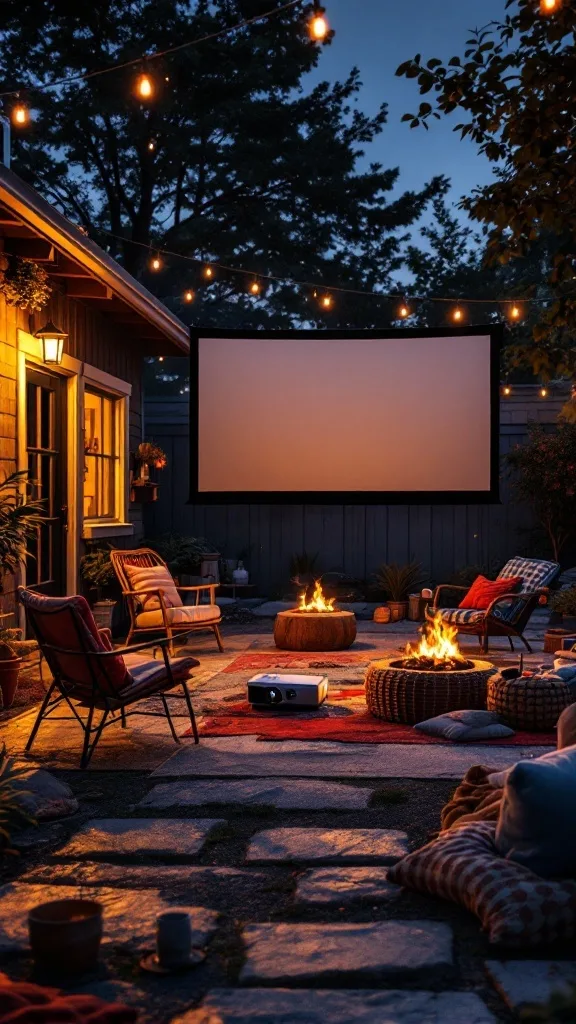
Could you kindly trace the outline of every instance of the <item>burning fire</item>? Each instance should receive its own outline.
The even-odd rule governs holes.
[[[333,612],[336,598],[325,599],[320,581],[315,581],[315,590],[311,601],[306,603],[306,590],[300,596],[298,610],[302,612]]]
[[[437,612],[432,621],[425,624],[423,630],[423,634],[420,644],[416,647],[408,643],[406,647],[406,659],[412,661],[420,660],[425,663],[437,666],[448,667],[453,664],[460,665],[465,661],[456,642],[458,629],[444,622],[441,612]]]

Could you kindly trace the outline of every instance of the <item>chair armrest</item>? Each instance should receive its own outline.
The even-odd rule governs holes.
[[[179,585],[175,588],[179,591],[199,591],[209,589],[214,590],[221,585],[218,583],[210,583],[206,584],[187,586],[181,586]]]
[[[71,656],[84,657],[109,658],[113,656],[132,654],[151,647],[167,647],[171,642],[169,637],[165,637],[159,639],[146,641],[120,648],[115,648],[109,651],[105,650],[101,651],[83,651],[64,649],[48,644],[44,644],[41,646],[56,653]],[[179,637],[193,633],[193,629],[179,633]]]
[[[437,610],[440,606],[439,601],[440,595],[443,590],[456,591],[467,593],[470,588],[465,586],[446,584],[436,586],[432,600],[432,604],[433,610]]]
[[[500,603],[512,600],[516,602],[520,601],[524,604],[526,604],[540,596],[540,591],[533,592],[514,592],[501,595],[492,601],[486,611],[486,616],[490,615],[495,607]]]

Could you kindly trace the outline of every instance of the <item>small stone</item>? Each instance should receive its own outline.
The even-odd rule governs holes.
[[[171,1024],[284,1024],[410,1024],[495,1024],[495,1019],[478,996],[472,992],[384,991],[350,991],[266,989],[251,988],[242,990],[218,989],[209,992],[199,1008],[177,1017]]]
[[[390,864],[407,854],[407,835],[402,831],[383,829],[361,829],[278,828],[257,833],[253,838],[247,854],[247,862],[291,862],[302,863],[318,861],[325,863],[367,863]]]
[[[308,779],[269,779],[221,780],[198,780],[156,785],[139,804],[140,808],[164,809],[174,807],[201,806],[205,804],[258,804],[286,810],[353,810],[366,809],[372,790],[339,783]]]
[[[252,881],[256,884],[264,880],[265,876],[259,872],[219,866],[169,865],[152,865],[110,864],[99,861],[82,861],[78,862],[43,865],[32,868],[18,880],[23,883],[50,884],[112,885],[127,888],[149,888],[158,889],[174,886],[193,886],[212,882],[225,884],[237,881]]]
[[[244,982],[272,982],[319,981],[382,978],[402,972],[410,974],[449,966],[453,964],[452,931],[446,924],[427,921],[389,921],[374,923],[316,924],[268,923],[248,926],[243,933],[246,950],[246,960],[239,979]]]
[[[103,942],[119,945],[134,945],[153,949],[155,938],[155,924],[157,915],[171,906],[159,896],[158,890],[147,890],[145,897],[139,890],[102,887],[85,887],[61,885],[42,885],[24,884],[17,882],[0,887],[0,952],[10,952],[28,948],[28,911],[40,904],[60,899],[79,898],[95,899],[103,904]],[[193,945],[204,946],[215,929],[218,915],[215,911],[201,907],[184,907],[190,914],[193,933]]]
[[[576,962],[571,961],[521,960],[519,961],[488,961],[485,965],[490,979],[508,1006],[515,1011],[526,1004],[546,1005],[554,993],[569,994],[576,984]]]
[[[201,850],[208,835],[214,827],[226,823],[221,819],[106,819],[89,820],[78,833],[58,852],[58,856],[86,858],[113,856],[135,857],[140,856],[153,856],[169,858],[194,856]]]
[[[344,901],[348,903],[363,899],[373,899],[386,900],[399,896],[401,888],[387,881],[387,869],[379,867],[348,867],[342,868],[323,868],[309,870],[302,874],[298,880],[295,898],[298,903],[329,904]]]
[[[16,801],[25,812],[38,821],[49,821],[69,816],[78,810],[79,804],[70,786],[62,782],[43,769],[34,769],[16,778],[11,785],[14,792]]]

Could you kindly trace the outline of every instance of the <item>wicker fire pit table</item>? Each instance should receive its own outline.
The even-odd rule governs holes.
[[[284,650],[301,651],[331,651],[347,649],[354,643],[357,631],[355,615],[351,612],[336,610],[329,612],[305,612],[298,609],[290,609],[277,614],[274,629],[274,640],[277,647]]]
[[[451,711],[486,708],[488,679],[494,674],[494,666],[483,660],[467,660],[458,669],[437,671],[405,668],[401,657],[396,656],[374,662],[368,667],[365,679],[366,700],[369,711],[375,716],[387,721],[406,724],[415,724]]]

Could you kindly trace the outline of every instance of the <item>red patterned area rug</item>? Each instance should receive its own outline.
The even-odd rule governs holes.
[[[363,684],[364,666],[391,653],[382,651],[366,651],[329,654],[245,653],[239,656],[225,669],[195,691],[195,702],[201,711],[202,721],[198,728],[203,736],[256,735],[260,741],[294,740],[313,741],[334,741],[352,743],[372,743],[433,744],[447,741],[426,736],[410,726],[385,722],[372,716],[366,708]],[[254,673],[270,670],[279,671],[284,670],[326,673],[331,683],[327,699],[318,709],[307,711],[280,711],[254,710],[245,698],[247,681]],[[556,745],[556,733],[518,733],[506,740],[483,741],[488,746]]]

